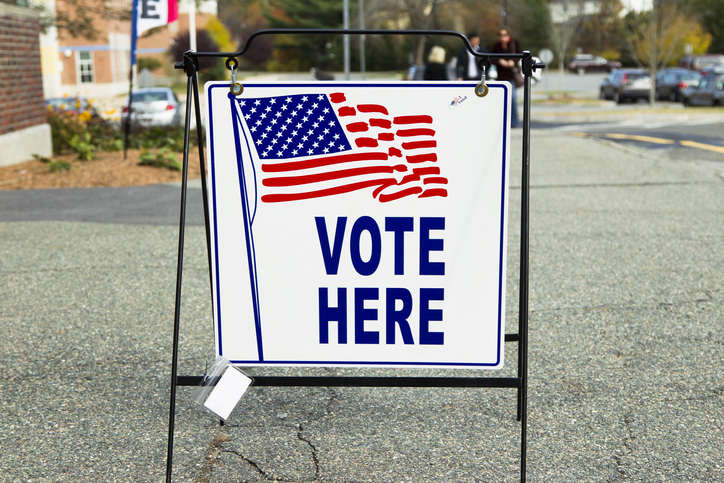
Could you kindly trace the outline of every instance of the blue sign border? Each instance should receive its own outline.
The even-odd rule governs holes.
[[[366,366],[370,367],[401,366],[472,368],[479,367],[496,367],[500,365],[504,341],[502,313],[504,304],[503,291],[506,282],[503,278],[505,248],[503,244],[505,237],[505,226],[503,222],[505,218],[506,175],[507,171],[505,155],[507,151],[508,119],[508,102],[503,105],[503,154],[502,163],[500,229],[499,251],[497,345],[497,356],[495,362],[487,363],[451,362],[347,361],[319,361],[267,360],[263,358],[263,348],[259,347],[260,357],[256,360],[230,360],[233,365],[250,365],[263,364],[269,366]],[[216,160],[213,142],[209,141],[209,168],[211,175],[211,186],[214,215],[210,221],[213,225],[215,248],[214,252],[215,256],[216,305],[217,347],[217,355],[223,356],[219,270],[218,247],[218,237],[216,209],[217,205],[215,172],[214,167]],[[372,83],[327,82],[318,84],[327,87],[383,87],[426,88],[433,87],[456,88],[475,88],[476,82],[416,83]],[[252,88],[287,88],[300,87],[309,88],[313,83],[254,83],[245,85]],[[210,132],[213,132],[212,91],[219,88],[229,90],[229,84],[216,84],[209,87],[207,91],[208,120]],[[502,89],[506,98],[510,92],[509,84],[487,83],[488,89]]]

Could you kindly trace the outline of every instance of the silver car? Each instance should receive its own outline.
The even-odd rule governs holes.
[[[720,106],[724,105],[724,73],[713,73],[703,77],[699,82],[698,86],[688,89],[685,94],[683,100],[684,105],[689,106],[699,105],[710,106]]]
[[[132,95],[133,97],[131,105],[131,121],[147,126],[180,126],[182,123],[181,105],[175,93],[169,88],[162,88],[144,88],[133,91]],[[126,98],[123,109],[123,122],[125,122],[129,113],[128,98]]]
[[[603,81],[600,88],[600,99],[612,99],[618,104],[628,101],[632,101],[648,98],[651,85],[651,78],[647,71],[640,69],[614,69]]]

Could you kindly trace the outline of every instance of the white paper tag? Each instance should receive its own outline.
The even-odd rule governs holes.
[[[241,372],[230,366],[222,376],[205,402],[204,406],[224,420],[227,419],[242,397],[250,385],[252,380]]]

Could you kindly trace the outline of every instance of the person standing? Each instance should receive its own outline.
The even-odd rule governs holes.
[[[478,60],[473,54],[469,52],[466,46],[462,46],[458,52],[456,69],[457,73],[457,80],[475,80],[479,81],[481,78],[481,72],[478,64]],[[468,39],[475,52],[487,53],[487,49],[481,48],[479,35],[475,32],[470,32],[468,35]]]
[[[511,59],[494,59],[493,61],[497,67],[497,80],[505,80],[511,83],[512,106],[511,125],[513,128],[519,127],[519,122],[516,93],[516,89],[513,70],[518,68],[518,64],[517,60]],[[499,40],[492,48],[492,53],[496,54],[503,53],[522,53],[521,47],[519,42],[511,36],[510,30],[506,27],[499,29]]]
[[[432,47],[428,57],[428,61],[425,67],[424,80],[448,80],[447,71],[445,64],[445,49],[442,47],[437,45]]]

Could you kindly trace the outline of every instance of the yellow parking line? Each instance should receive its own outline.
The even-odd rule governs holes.
[[[627,140],[651,143],[660,144],[676,144],[677,141],[669,139],[636,135],[631,135],[616,133],[604,133],[597,135],[600,137],[621,140]],[[681,146],[692,148],[707,150],[719,153],[724,154],[724,146],[713,145],[696,142],[694,141],[683,140],[678,142]],[[578,132],[570,132],[569,135],[580,137],[596,137],[596,134],[592,133]]]
[[[610,139],[628,140],[659,144],[675,144],[676,141],[668,139],[645,136],[635,135],[630,135],[614,133],[607,133],[602,135],[603,137],[612,138]]]
[[[679,141],[682,146],[701,149],[712,151],[724,154],[724,147],[722,146],[712,145],[700,143],[693,141]]]

